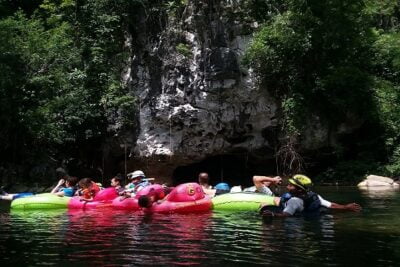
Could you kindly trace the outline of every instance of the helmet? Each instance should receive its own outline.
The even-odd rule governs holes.
[[[215,187],[216,191],[216,195],[222,194],[230,192],[230,186],[226,183],[218,183]]]
[[[312,180],[308,177],[304,175],[296,174],[298,175],[294,175],[293,178],[289,178],[289,183],[306,191],[308,191],[309,187],[313,186],[312,185]]]
[[[137,170],[133,172],[128,174],[127,177],[128,175],[128,179],[132,179],[140,177],[145,177],[145,176],[144,172],[140,170]]]
[[[220,190],[225,190],[229,191],[230,190],[230,186],[226,183],[218,183],[215,187],[215,189]]]

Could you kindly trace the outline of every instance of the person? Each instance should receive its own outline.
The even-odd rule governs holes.
[[[0,190],[0,200],[12,201],[13,200],[19,198],[32,196],[35,194],[30,192],[18,193],[9,193],[5,192],[3,187],[1,187]],[[59,182],[59,184],[61,180],[65,180],[64,181],[69,177],[67,173],[64,169],[60,167],[55,170],[56,177],[60,180]]]
[[[283,179],[279,176],[272,177],[266,176],[253,176],[253,181],[255,188],[255,192],[266,194],[272,196],[274,196],[274,194],[272,190],[271,191],[271,186],[277,186],[281,184],[282,180]]]
[[[111,179],[111,186],[114,187],[118,195],[123,195],[125,190],[123,186],[122,188],[122,178],[118,176],[116,176]]]
[[[209,183],[209,177],[208,173],[204,172],[203,172],[198,175],[198,182],[203,190],[205,194],[211,197],[215,196],[216,190],[212,188],[212,187]]]
[[[52,189],[51,193],[61,197],[64,196],[70,197],[74,196],[75,192],[75,186],[77,183],[79,178],[71,176],[67,176],[67,178],[65,179],[60,179],[57,185]]]
[[[272,217],[276,216],[281,217],[285,217],[303,213],[319,213],[321,207],[332,209],[347,210],[355,212],[361,211],[361,206],[356,203],[351,203],[343,205],[325,200],[319,195],[311,191],[310,188],[312,185],[312,180],[304,175],[297,174],[288,180],[287,188],[288,192],[283,195],[279,198],[275,198],[275,202],[278,207],[261,206],[260,213],[264,216]]]
[[[139,170],[137,170],[127,175],[128,177],[129,183],[125,186],[124,195],[125,197],[129,197],[133,196],[142,189],[151,184],[147,180],[143,171]]]
[[[7,193],[4,189],[4,187],[1,187],[0,190],[0,200],[12,201],[13,200],[18,198],[31,196],[35,194],[31,193]]]
[[[91,201],[93,200],[95,196],[100,190],[99,186],[89,178],[84,178],[79,181],[80,192],[79,193],[81,197],[81,201]]]
[[[215,196],[223,194],[231,192],[230,191],[230,187],[227,183],[221,182],[222,183],[218,183],[215,187]]]
[[[230,193],[237,193],[242,192],[242,186],[240,185],[236,186],[233,186],[230,191]]]
[[[140,196],[138,200],[138,205],[143,208],[148,208],[152,207],[153,203],[158,202],[159,202],[164,199],[167,194],[170,193],[167,191],[169,191],[167,187],[163,187],[159,189],[157,189],[151,188],[149,192],[145,195]]]

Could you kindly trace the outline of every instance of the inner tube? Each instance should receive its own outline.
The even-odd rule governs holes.
[[[135,211],[141,209],[138,203],[138,199],[142,196],[144,196],[150,194],[150,192],[154,192],[159,193],[164,192],[164,188],[161,185],[157,184],[153,184],[155,185],[151,185],[147,186],[138,192],[137,193],[134,197],[129,197],[127,198],[123,197],[119,197],[115,198],[112,202],[112,207],[117,208],[115,209],[128,210]]]
[[[103,208],[110,207],[112,206],[112,202],[115,198],[119,197],[118,196],[117,192],[114,187],[109,187],[98,192],[94,198],[93,197],[93,201],[82,201],[81,197],[77,196],[72,198],[69,202],[68,205],[68,209],[72,209]]]
[[[212,200],[213,209],[216,210],[242,211],[259,211],[261,204],[266,205],[272,206],[276,206],[274,201],[275,197],[260,193],[246,192],[239,192],[237,193],[228,193],[216,196]]]
[[[31,196],[24,197],[18,198],[12,201],[10,205],[11,209],[29,210],[40,209],[63,209],[67,208],[68,203],[71,198],[69,197],[62,197],[49,193],[42,193],[44,194],[39,194]]]
[[[211,200],[204,192],[199,184],[195,183],[186,183],[176,186],[171,192],[163,201],[154,203],[151,208],[143,208],[144,212],[149,213],[186,213],[201,212],[205,212],[210,210],[212,206]]]
[[[35,194],[31,193],[27,192],[28,193],[22,193],[14,194],[13,196],[13,200],[15,199],[27,197],[33,196]]]

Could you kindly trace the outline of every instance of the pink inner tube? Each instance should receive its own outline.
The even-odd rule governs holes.
[[[162,186],[158,184],[153,184],[155,185],[150,185],[144,188],[138,192],[135,196],[136,197],[129,198],[119,197],[115,199],[111,202],[113,207],[118,209],[133,210],[137,210],[141,209],[138,204],[138,200],[140,196],[148,195],[151,192],[159,193],[164,192],[164,190]]]
[[[155,191],[163,190],[162,186],[158,185],[151,185],[139,191],[135,198],[128,198],[124,199],[120,197],[115,199],[112,203],[112,206],[119,209],[134,210],[142,210],[147,213],[184,213],[199,212],[210,211],[212,204],[211,199],[205,195],[200,185],[196,183],[185,183],[187,184],[182,184],[174,188],[165,198],[165,199],[158,203],[154,203],[151,208],[140,208],[138,204],[138,198],[141,196],[146,195]]]
[[[169,201],[167,200],[160,203],[154,203],[152,207],[150,208],[144,209],[144,212],[149,213],[186,213],[201,212],[205,212],[211,210],[212,204],[211,199],[207,196],[200,200],[199,200],[183,202],[175,202]]]
[[[125,210],[131,210],[135,211],[140,209],[139,205],[138,204],[138,199],[136,198],[129,198],[117,197],[117,198],[113,200],[111,205],[112,205],[113,208]]]
[[[110,187],[99,191],[92,201],[89,202],[85,201],[81,201],[81,197],[76,196],[76,197],[71,198],[71,199],[68,204],[68,209],[82,209],[101,208],[112,207],[112,201],[118,197],[118,195],[114,187]]]
[[[183,213],[200,212],[209,211],[212,206],[211,198],[207,197],[199,184],[195,183],[187,183],[176,186],[171,192],[161,203],[154,203],[151,208],[144,209],[145,212],[154,213],[152,212],[161,213]]]

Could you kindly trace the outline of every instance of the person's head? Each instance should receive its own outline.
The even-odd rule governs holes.
[[[209,182],[209,177],[208,173],[204,172],[203,172],[199,174],[198,179],[199,184],[204,185],[204,184],[208,184]]]
[[[56,175],[57,179],[66,179],[68,178],[68,174],[67,174],[66,170],[60,167],[61,168],[57,168],[56,171]]]
[[[73,176],[68,176],[70,177],[67,177],[65,184],[68,187],[74,187],[78,182],[78,178]]]
[[[287,188],[289,192],[295,195],[300,195],[305,193],[309,190],[312,185],[312,180],[308,177],[304,175],[296,174],[298,175],[294,175],[293,178],[289,178]]]
[[[140,170],[137,170],[133,172],[128,174],[127,176],[129,181],[132,183],[136,183],[135,184],[140,182],[141,181],[145,178],[145,176],[144,172]]]
[[[138,200],[138,205],[143,208],[150,208],[152,206],[153,202],[153,200],[151,196],[143,195],[144,196],[140,196]]]
[[[218,195],[228,193],[230,192],[230,186],[226,183],[218,183],[215,187],[216,190],[215,195]]]
[[[112,178],[111,181],[111,186],[114,187],[121,186],[122,182],[122,179],[120,177],[116,176]]]
[[[89,178],[84,178],[80,180],[79,183],[79,187],[82,189],[86,189],[91,187],[92,183],[91,179]]]

